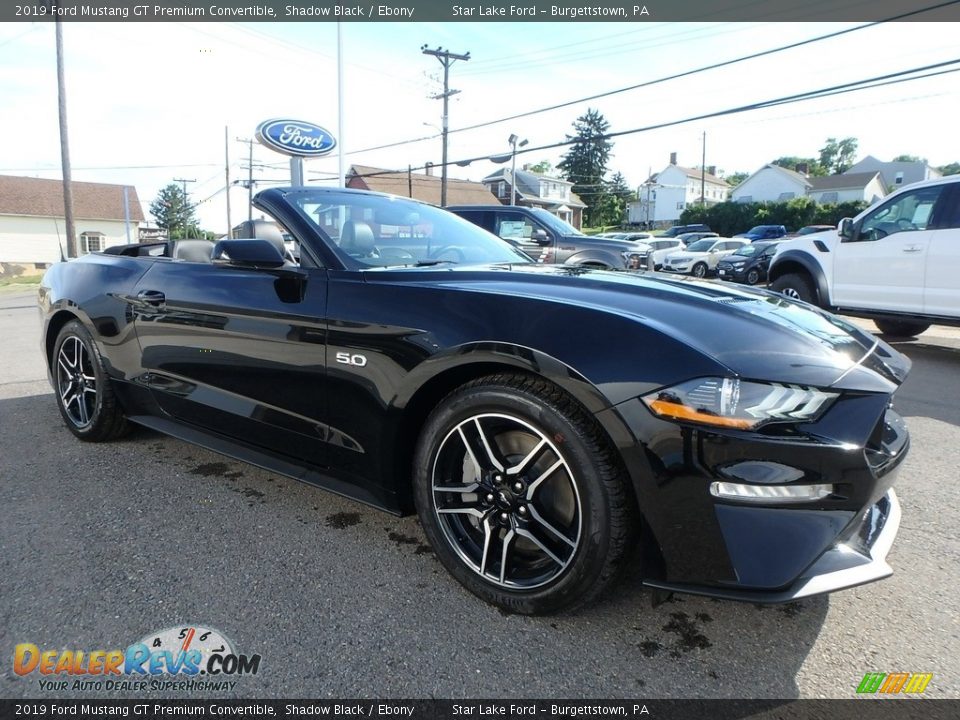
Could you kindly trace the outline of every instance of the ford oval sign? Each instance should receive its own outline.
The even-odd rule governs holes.
[[[315,157],[329,154],[336,146],[336,141],[330,132],[319,126],[309,122],[290,119],[273,119],[262,122],[256,129],[256,138],[264,145],[280,153],[296,157]]]

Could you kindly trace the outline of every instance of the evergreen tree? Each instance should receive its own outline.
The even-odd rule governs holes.
[[[598,210],[601,206],[606,190],[604,179],[613,144],[604,137],[609,128],[609,124],[597,110],[589,109],[586,114],[579,117],[573,124],[576,135],[567,135],[567,140],[573,141],[564,157],[557,167],[573,185],[573,190],[587,206],[584,211],[584,224],[588,226],[596,225],[600,219]]]
[[[179,239],[189,237],[200,237],[195,214],[195,208],[189,201],[189,197],[184,192],[181,186],[175,183],[170,183],[159,191],[156,199],[150,204],[150,211],[160,228],[166,231],[169,239]]]

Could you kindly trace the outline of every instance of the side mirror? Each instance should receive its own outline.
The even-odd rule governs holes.
[[[841,236],[842,241],[853,241],[855,233],[854,221],[850,218],[843,218],[840,222],[838,227],[840,238]]]
[[[217,242],[214,248],[212,257],[214,261],[235,267],[255,269],[260,268],[279,268],[284,266],[284,257],[274,244],[266,240],[258,239],[224,239]]]
[[[550,235],[546,231],[541,228],[534,228],[531,233],[530,240],[539,245],[545,245],[550,244],[551,240]]]

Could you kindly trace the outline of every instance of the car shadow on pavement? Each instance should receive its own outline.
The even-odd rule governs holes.
[[[936,419],[960,427],[960,385],[955,381],[960,368],[960,350],[952,348],[923,344],[899,343],[894,346],[913,361],[913,368],[895,396],[895,409],[906,417],[920,415]]]
[[[601,600],[576,612],[544,617],[514,616],[474,598],[447,573],[429,547],[415,517],[399,518],[144,429],[110,444],[81,443],[64,429],[51,394],[1,400],[3,471],[0,481],[0,567],[6,611],[0,619],[0,634],[9,641],[0,651],[10,657],[16,641],[54,648],[124,648],[151,632],[184,624],[217,628],[243,652],[262,655],[261,672],[241,678],[223,697],[440,697],[492,698],[621,697],[672,698],[796,698],[798,676],[820,632],[830,605],[824,597],[772,608],[679,595],[654,608],[636,573],[630,573]],[[38,680],[16,676],[8,666],[0,671],[0,696],[36,697]],[[69,541],[50,544],[45,538],[61,538],[68,527]],[[44,695],[77,697],[69,690]],[[81,697],[111,696],[90,691]]]

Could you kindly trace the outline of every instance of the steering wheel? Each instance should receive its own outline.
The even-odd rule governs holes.
[[[452,245],[448,245],[437,249],[433,251],[428,255],[429,259],[439,260],[450,259],[449,257],[445,258],[444,255],[452,255],[455,262],[459,264],[465,262],[466,257],[462,249]]]
[[[901,218],[896,221],[896,224],[901,231],[917,230],[916,225],[909,220],[905,218]]]

